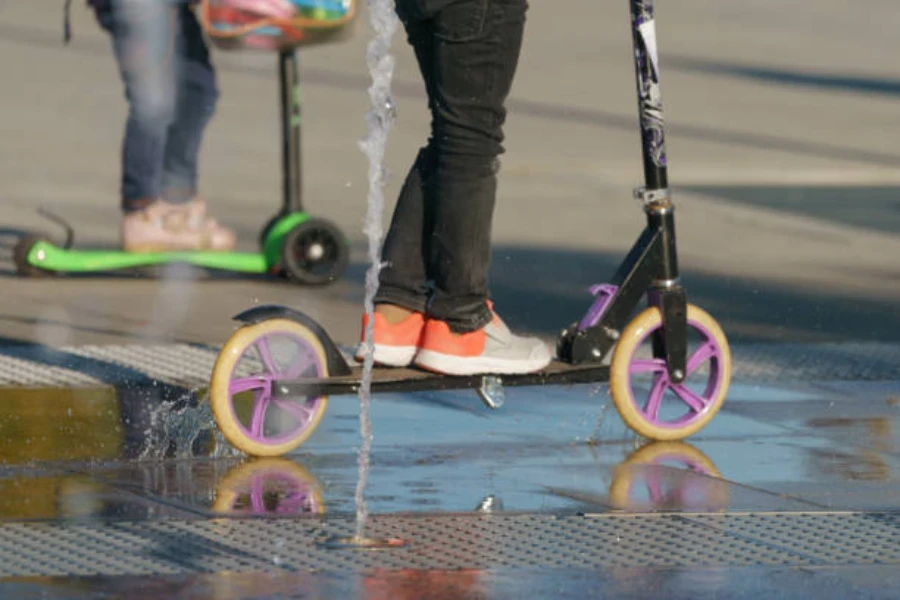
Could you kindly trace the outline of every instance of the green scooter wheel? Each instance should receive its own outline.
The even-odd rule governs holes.
[[[323,219],[311,218],[293,228],[285,237],[282,249],[282,268],[289,279],[299,283],[310,285],[324,285],[334,282],[342,275],[349,261],[349,249],[342,233],[335,225]]]
[[[37,243],[42,242],[51,243],[43,237],[28,234],[20,238],[13,250],[13,261],[18,274],[25,277],[46,277],[54,274],[54,272],[34,265],[29,261],[29,256],[32,250]]]
[[[285,214],[284,212],[279,212],[269,219],[262,228],[258,237],[258,244],[261,252],[265,252],[265,242],[270,232],[277,222],[284,218]]]

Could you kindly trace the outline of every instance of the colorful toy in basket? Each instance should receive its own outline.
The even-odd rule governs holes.
[[[200,16],[207,33],[216,46],[225,49],[251,48],[276,51],[331,41],[354,21],[357,11],[357,0],[201,0]]]

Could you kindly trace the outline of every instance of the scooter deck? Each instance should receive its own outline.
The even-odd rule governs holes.
[[[371,388],[373,393],[392,392],[435,391],[457,389],[479,389],[484,383],[486,378],[494,377],[504,386],[518,386],[602,382],[609,381],[609,366],[596,363],[574,365],[554,360],[545,370],[528,374],[498,375],[448,376],[410,368],[374,367]],[[279,381],[276,386],[276,395],[336,395],[356,393],[360,387],[363,370],[361,366],[352,366],[350,375],[321,378],[306,378],[301,380]]]
[[[184,263],[204,268],[229,271],[261,274],[266,272],[269,266],[264,255],[257,253],[202,251],[140,252],[133,253],[116,250],[77,250],[61,248],[49,242],[37,241],[29,252],[29,264],[48,271],[68,273],[88,273],[124,270],[175,263]]]

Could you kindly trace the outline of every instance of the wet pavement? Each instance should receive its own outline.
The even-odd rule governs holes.
[[[645,445],[622,426],[603,386],[509,390],[505,407],[492,413],[470,391],[378,396],[373,405],[374,448],[366,496],[374,534],[406,537],[406,547],[367,551],[322,549],[320,539],[353,531],[359,428],[356,398],[334,398],[319,431],[293,456],[250,461],[216,436],[203,396],[217,347],[233,329],[232,315],[258,303],[280,303],[310,313],[341,344],[357,339],[367,257],[361,224],[365,212],[366,164],[354,149],[364,130],[367,34],[304,54],[304,201],[313,214],[335,220],[354,245],[345,279],[326,288],[302,288],[267,278],[242,278],[171,267],[157,279],[114,275],[26,280],[13,274],[9,251],[23,233],[59,234],[34,212],[41,205],[60,213],[76,228],[76,248],[118,244],[117,164],[125,106],[108,41],[86,10],[73,10],[75,38],[66,46],[42,2],[0,2],[0,63],[12,84],[4,87],[0,152],[0,277],[6,278],[0,323],[0,598],[868,598],[900,598],[898,413],[900,409],[900,238],[896,237],[899,153],[889,123],[897,116],[896,34],[899,12],[887,1],[857,11],[841,0],[704,0],[693,3],[659,3],[663,87],[678,218],[679,257],[690,300],[719,319],[734,348],[735,380],[724,410],[689,443]],[[627,4],[570,0],[562,13],[555,3],[534,2],[518,80],[510,102],[509,146],[495,224],[492,288],[499,308],[513,327],[551,339],[589,304],[588,287],[612,275],[644,224],[630,191],[641,180]],[[237,230],[241,250],[255,250],[258,231],[280,199],[275,62],[269,54],[215,52],[223,96],[204,155],[203,189],[217,218]],[[424,96],[412,51],[397,37],[395,95],[401,120],[388,143],[386,199],[393,198],[428,126]]]
[[[230,448],[215,431],[202,392],[164,386],[82,389],[6,389],[0,392],[0,556],[4,557],[2,597],[85,597],[334,598],[449,598],[578,597],[696,598],[709,597],[896,597],[900,556],[900,381],[842,381],[763,384],[758,381],[735,381],[725,407],[708,427],[686,442],[645,444],[626,429],[609,403],[606,385],[509,389],[502,409],[489,411],[471,391],[376,396],[372,405],[373,455],[365,496],[374,532],[406,539],[406,550],[328,550],[316,546],[327,532],[349,532],[354,520],[359,424],[356,396],[333,397],[323,423],[309,441],[291,456],[250,460]],[[175,560],[177,544],[155,545],[168,526],[211,559]],[[603,537],[605,523],[642,518],[638,530],[615,524],[618,548]],[[111,527],[93,562],[69,557],[81,545],[86,554]],[[495,528],[467,541],[487,514]],[[778,524],[747,526],[741,519],[776,518]],[[224,534],[205,529],[223,523],[235,523]],[[584,544],[577,560],[564,549]],[[457,528],[441,525],[443,519],[459,519]],[[587,519],[600,524],[596,531],[580,523]],[[686,556],[685,541],[698,546]]]

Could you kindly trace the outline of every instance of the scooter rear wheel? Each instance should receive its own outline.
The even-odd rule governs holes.
[[[252,456],[279,456],[296,449],[312,435],[326,412],[328,396],[279,397],[275,394],[277,382],[309,377],[329,377],[325,350],[315,333],[293,320],[277,318],[241,327],[228,339],[219,354],[212,372],[209,393],[212,413],[224,437],[236,448]]]
[[[28,257],[35,245],[40,242],[47,242],[47,239],[34,235],[25,235],[18,240],[13,250],[13,261],[18,274],[25,277],[46,277],[54,274],[55,272],[32,265],[29,261]]]
[[[610,391],[614,404],[624,422],[637,433],[652,440],[661,441],[681,440],[692,435],[707,425],[724,403],[731,380],[731,355],[727,339],[717,322],[702,309],[689,304],[687,308],[688,340],[686,375],[684,380],[677,384],[670,381],[665,359],[652,358],[651,348],[652,335],[662,329],[662,315],[657,307],[646,308],[627,326],[618,339],[610,364]],[[641,381],[641,376],[647,376],[647,380]],[[638,397],[646,398],[639,403]]]
[[[290,459],[269,457],[256,459],[243,463],[228,472],[218,484],[212,510],[219,513],[246,514],[260,516],[314,514],[323,514],[325,510],[322,488],[319,482],[306,468]]]

